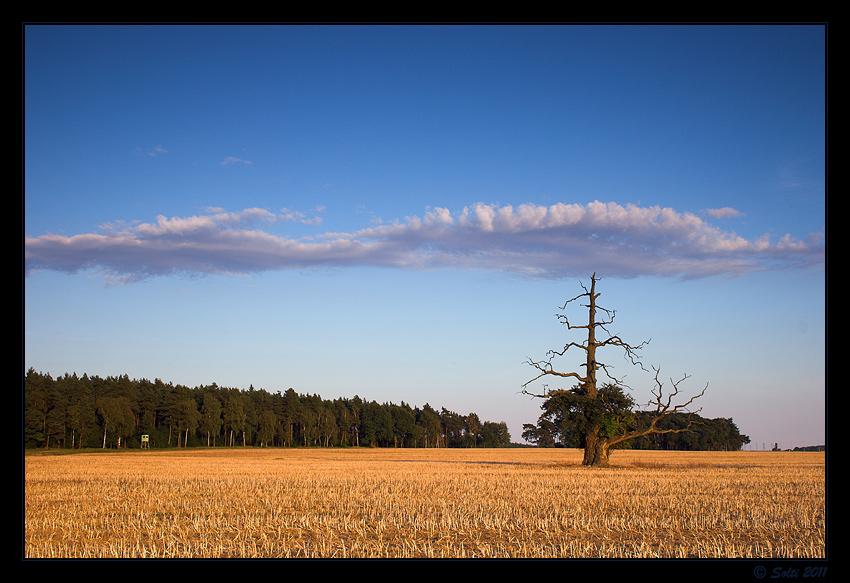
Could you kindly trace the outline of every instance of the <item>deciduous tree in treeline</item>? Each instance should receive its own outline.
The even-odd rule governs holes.
[[[237,390],[233,389],[228,391],[223,412],[223,421],[225,428],[228,433],[228,443],[231,447],[241,431],[243,434],[243,443],[244,441],[244,431],[247,418],[243,402],[241,396]]]
[[[106,448],[108,434],[112,434],[116,442],[116,446],[120,448],[122,439],[125,439],[132,434],[134,422],[134,417],[131,409],[129,400],[125,397],[118,397],[106,396],[97,400],[97,406],[96,410],[103,430],[103,438],[102,447]]]
[[[215,440],[220,432],[223,425],[222,412],[222,406],[221,402],[214,392],[211,390],[204,393],[202,400],[202,405],[200,426],[200,430],[206,437],[206,441],[208,448],[210,444],[212,438],[212,445],[215,446]]]

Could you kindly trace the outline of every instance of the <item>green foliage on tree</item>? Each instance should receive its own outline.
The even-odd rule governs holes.
[[[563,437],[562,442],[570,443],[574,447],[584,447],[586,443],[586,436],[594,427],[598,427],[598,434],[603,437],[612,438],[629,425],[632,409],[634,405],[634,400],[618,386],[611,383],[607,383],[598,388],[596,395],[591,396],[583,386],[576,386],[569,390],[555,392],[544,403],[542,407],[544,411],[542,418],[552,424]]]
[[[750,442],[750,438],[746,435],[741,434],[737,426],[731,418],[706,419],[696,414],[676,414],[667,416],[656,424],[661,432],[644,435],[619,443],[617,447],[627,449],[654,450],[721,451],[737,451]],[[536,424],[524,424],[522,437],[527,441],[541,447],[560,447],[583,448],[582,432],[573,427],[568,417],[559,413],[555,406],[549,406],[541,415]],[[650,424],[651,413],[640,411],[632,411],[633,419],[629,426],[637,430],[645,428]],[[614,434],[614,426],[610,424],[604,432],[607,436]]]
[[[482,428],[481,437],[481,446],[489,448],[507,447],[510,443],[510,437],[507,426],[505,422],[498,422],[485,421]]]
[[[201,418],[200,417],[199,429],[202,435],[206,436],[206,446],[215,445],[216,438],[220,433],[223,426],[222,410],[222,403],[214,390],[204,392],[202,399]]]

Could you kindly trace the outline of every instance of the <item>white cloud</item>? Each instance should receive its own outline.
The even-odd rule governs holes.
[[[155,222],[129,226],[119,223],[102,226],[100,234],[27,237],[25,257],[27,273],[44,268],[69,272],[92,269],[117,281],[129,282],[151,276],[184,273],[250,274],[271,270],[325,266],[389,266],[420,269],[453,268],[492,270],[543,278],[573,277],[593,271],[610,276],[646,275],[692,277],[739,274],[768,268],[820,264],[825,259],[822,238],[816,235],[805,241],[786,235],[773,245],[767,236],[751,241],[713,226],[693,214],[660,207],[642,207],[595,201],[586,205],[570,204],[505,206],[477,203],[455,214],[443,207],[427,208],[424,215],[347,233],[327,233],[311,239],[295,239],[262,230],[264,224],[293,221],[317,225],[321,218],[285,208],[276,214],[256,207],[233,213],[211,208],[207,214],[189,217],[157,217]]]
[[[704,211],[709,217],[714,218],[735,218],[743,216],[743,213],[733,208],[729,207],[722,207],[724,208],[707,209]]]
[[[298,222],[303,224],[316,226],[322,224],[322,217],[315,215],[311,217],[307,217],[303,212],[286,208],[282,208],[280,211],[280,219],[286,222]],[[319,213],[323,212],[325,207],[322,204],[313,209],[315,213]]]

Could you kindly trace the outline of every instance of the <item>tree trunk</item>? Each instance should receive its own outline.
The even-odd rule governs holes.
[[[593,428],[595,429],[586,436],[584,454],[583,465],[595,467],[607,467],[609,462],[609,453],[610,447],[609,438],[598,436],[599,428]]]

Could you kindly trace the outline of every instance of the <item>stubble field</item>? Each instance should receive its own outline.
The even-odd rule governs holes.
[[[826,549],[825,457],[823,453],[777,452],[613,452],[611,468],[583,468],[579,450],[501,449],[222,449],[26,455],[24,553],[26,558],[226,558],[504,558],[825,558]]]

